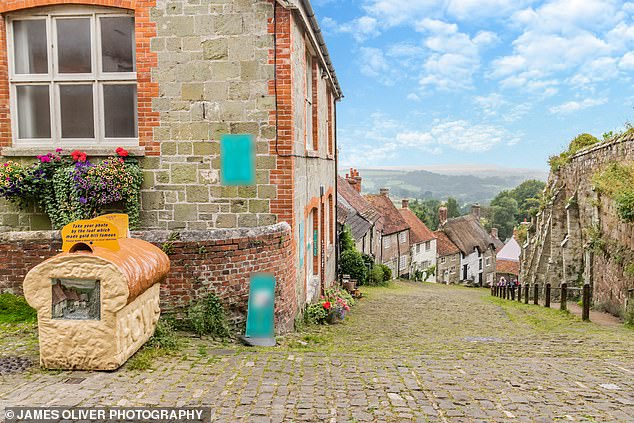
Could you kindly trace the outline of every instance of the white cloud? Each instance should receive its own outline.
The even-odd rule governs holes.
[[[421,100],[421,98],[415,93],[409,93],[406,98],[411,101],[418,102],[422,101]]]
[[[483,113],[484,115],[489,116],[497,116],[500,109],[508,105],[508,103],[500,94],[494,93],[487,96],[478,96],[474,97],[474,102]]]
[[[510,15],[515,11],[524,6],[534,1],[508,0],[449,0],[447,3],[447,13],[460,20],[471,20],[475,18],[490,18]]]
[[[570,101],[557,106],[552,107],[549,109],[551,113],[558,114],[568,114],[592,107],[598,106],[607,103],[607,98],[598,98],[596,99],[588,98],[581,101]]]
[[[370,38],[378,36],[380,32],[379,22],[374,17],[366,16],[362,16],[346,23],[339,23],[333,19],[328,17],[323,19],[322,24],[326,30],[336,33],[346,33],[351,35],[358,42],[362,42]]]
[[[439,122],[428,131],[408,131],[397,134],[396,139],[404,146],[420,149],[424,151],[439,153],[443,147],[448,147],[455,150],[466,152],[485,152],[490,150],[495,146],[502,143],[517,142],[518,138],[509,134],[505,129],[493,125],[481,124],[473,124],[464,120]]]
[[[389,86],[394,84],[397,77],[395,69],[389,64],[382,50],[370,47],[364,47],[360,49],[360,59],[361,73],[365,75],[376,79],[385,85]]]
[[[631,52],[628,52],[620,59],[619,64],[619,68],[620,68],[627,71],[634,71],[634,52],[629,51]]]

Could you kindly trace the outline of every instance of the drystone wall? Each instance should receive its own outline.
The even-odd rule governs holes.
[[[594,306],[622,317],[626,312],[628,297],[633,294],[627,291],[634,288],[634,279],[626,271],[627,263],[617,251],[630,252],[634,249],[634,224],[620,221],[613,200],[598,193],[593,186],[593,176],[612,163],[634,163],[634,133],[630,131],[624,135],[583,150],[572,156],[571,161],[556,172],[551,172],[545,191],[545,203],[541,211],[532,222],[527,242],[523,249],[521,268],[521,278],[523,282],[544,284],[549,282],[555,288],[565,281],[569,287],[579,287],[588,282],[592,288]],[[629,302],[634,305],[634,298]]]

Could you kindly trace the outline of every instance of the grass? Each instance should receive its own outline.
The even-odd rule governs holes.
[[[183,340],[176,334],[172,325],[167,319],[160,319],[158,323],[154,334],[146,344],[132,357],[128,361],[126,367],[132,370],[146,370],[154,367],[154,363],[158,358],[175,354],[181,350],[183,346]]]
[[[17,296],[9,293],[0,294],[0,323],[32,323],[37,321],[37,314],[36,310],[29,306],[24,297]]]

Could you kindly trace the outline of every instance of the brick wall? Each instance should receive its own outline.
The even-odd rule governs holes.
[[[273,273],[277,280],[275,309],[276,330],[281,333],[292,330],[297,309],[290,227],[284,223],[263,228],[209,231],[188,231],[181,233],[179,239],[173,243],[170,255],[171,269],[166,282],[161,285],[161,307],[164,312],[173,312],[179,314],[192,299],[199,298],[208,293],[215,293],[222,301],[231,322],[241,328],[246,318],[249,290],[249,278],[252,273]],[[12,233],[0,234],[0,254],[4,258],[0,263],[0,292],[22,293],[22,281],[31,268],[58,253],[61,246],[58,232],[47,232]],[[133,233],[134,237],[141,238],[160,246],[167,241],[170,233],[166,231],[141,231]]]

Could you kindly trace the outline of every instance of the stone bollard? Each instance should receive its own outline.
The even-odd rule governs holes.
[[[524,285],[524,303],[527,304],[529,303],[529,285],[530,284],[526,283]]]
[[[588,284],[584,284],[583,288],[582,307],[582,320],[585,321],[590,321],[590,303],[591,299],[590,290],[590,285]]]
[[[567,285],[564,281],[564,283],[561,283],[560,287],[561,291],[560,297],[560,310],[565,311],[567,310]]]
[[[548,282],[545,286],[545,307],[550,308],[551,298],[551,284],[549,283]]]
[[[539,293],[539,284],[535,283],[534,286],[534,294],[533,301],[534,305],[538,305]]]

